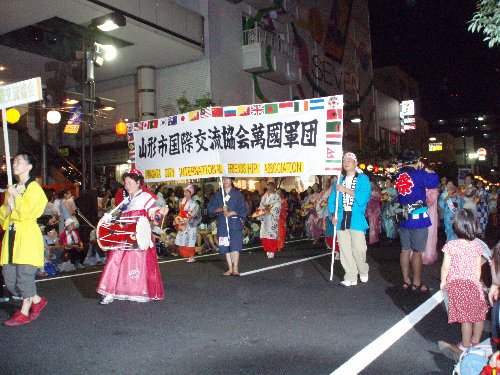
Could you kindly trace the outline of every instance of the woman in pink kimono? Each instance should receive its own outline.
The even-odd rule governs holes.
[[[370,199],[367,205],[366,210],[366,216],[368,220],[369,226],[369,244],[374,244],[379,242],[379,240],[381,229],[381,190],[377,183],[372,180],[371,183],[371,192]]]
[[[96,291],[103,296],[100,304],[110,304],[114,299],[147,302],[151,300],[163,300],[164,292],[154,243],[152,235],[150,245],[146,250],[109,250],[107,260]],[[148,191],[143,191],[144,177],[139,170],[133,169],[123,175],[124,188],[128,194],[121,209],[120,218],[145,217],[152,220],[157,213],[165,215],[169,212],[167,207],[156,207],[155,202],[156,198]]]
[[[436,188],[434,189],[428,189],[426,192],[426,202],[428,210],[427,212],[431,221],[431,225],[428,229],[428,233],[425,251],[422,255],[422,260],[423,264],[428,265],[432,264],[436,261],[438,257],[437,244],[438,226],[439,222],[438,215],[438,202],[440,194],[440,188]]]

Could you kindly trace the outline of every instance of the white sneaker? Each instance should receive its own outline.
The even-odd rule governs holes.
[[[113,302],[113,296],[111,295],[106,295],[100,302],[100,304],[105,305],[109,304]]]
[[[352,282],[348,280],[345,280],[341,282],[340,285],[347,287],[353,286],[357,285],[357,281]]]
[[[361,282],[363,283],[367,283],[369,278],[367,273],[366,275],[360,274],[359,277]]]
[[[267,252],[267,256],[269,259],[274,258],[274,253],[270,252]]]

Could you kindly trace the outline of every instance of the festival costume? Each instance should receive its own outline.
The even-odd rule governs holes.
[[[98,285],[97,292],[105,297],[110,296],[114,299],[125,300],[129,300],[139,302],[147,302],[151,300],[162,300],[164,296],[164,292],[153,238],[151,234],[151,239],[150,246],[145,250],[109,250],[105,266]],[[123,219],[140,216],[148,218],[148,210],[155,207],[155,200],[154,196],[147,192],[139,190],[133,198],[127,197],[128,203],[127,202],[119,216]]]
[[[265,252],[276,253],[278,249],[278,228],[281,209],[281,199],[276,192],[272,193],[266,192],[263,196],[260,203],[259,209],[267,212],[257,218],[261,221],[260,236],[263,247]]]
[[[179,248],[179,254],[180,256],[189,258],[194,256],[197,237],[197,227],[201,220],[201,214],[198,203],[193,199],[188,200],[184,197],[180,205],[179,217],[184,218],[190,218],[189,222],[183,228],[179,227],[176,237],[175,243]]]
[[[0,222],[4,231],[0,260],[4,281],[8,290],[15,296],[20,295],[24,300],[37,295],[35,279],[37,269],[44,267],[44,243],[42,233],[36,221],[42,215],[47,202],[45,193],[36,181],[28,180],[24,185],[16,184],[15,188],[20,193],[14,199],[14,206],[8,215],[7,210],[9,193],[6,193],[4,202],[0,209]],[[16,326],[28,323],[38,318],[41,310],[48,302],[43,297],[38,304],[32,303],[28,317],[19,311],[3,324],[9,326]]]
[[[491,222],[493,226],[493,227],[497,227],[498,223],[497,212],[497,210],[498,192],[492,192],[490,191],[488,198],[489,201],[488,206],[489,215],[491,216]]]
[[[462,208],[463,204],[463,201],[460,194],[456,193],[449,195],[448,191],[444,191],[441,195],[439,199],[439,206],[443,212],[445,231],[447,237],[446,242],[457,239],[457,237],[453,230],[452,225],[452,221],[455,214],[458,209]]]
[[[314,193],[309,195],[305,206],[312,206],[308,209],[309,215],[308,213],[306,224],[308,229],[308,233],[310,238],[317,242],[323,233],[322,222],[323,224],[323,218],[319,217],[317,209],[317,205],[320,201],[321,193]]]
[[[355,173],[351,183],[346,186],[346,176],[341,175],[339,183],[343,186],[354,191],[354,198],[347,193],[331,194],[328,201],[328,209],[330,213],[334,215],[336,206],[338,203],[337,218],[337,233],[340,252],[340,261],[346,273],[343,280],[356,283],[358,274],[367,276],[369,267],[366,261],[366,251],[367,249],[365,235],[368,225],[365,215],[367,205],[369,201],[371,192],[371,185],[367,176],[362,173]],[[336,188],[337,182],[335,182],[331,191],[336,192]],[[337,203],[336,199],[337,194],[339,198]]]
[[[222,237],[227,237],[228,235],[227,227],[229,226],[229,246],[221,246],[219,243],[219,253],[224,254],[242,250],[243,242],[243,221],[248,213],[247,205],[241,192],[233,187],[232,187],[229,193],[225,193],[225,202],[228,211],[233,211],[238,214],[227,218],[227,223],[223,212],[215,212],[216,209],[224,206],[224,203],[221,190],[212,195],[207,207],[210,216],[217,216],[217,236]]]
[[[484,235],[488,221],[489,216],[488,203],[488,192],[483,188],[479,190],[478,189],[476,194],[478,198],[478,201],[476,207],[480,234]]]
[[[474,197],[476,192],[476,188],[471,184],[470,184],[465,187],[465,189],[463,195],[464,205],[463,203],[463,208],[469,209],[475,212],[476,208],[476,203],[474,199]]]
[[[318,216],[321,220],[321,224],[322,230],[325,235],[325,242],[327,247],[331,247],[333,239],[333,224],[331,224],[331,215],[328,210],[328,200],[332,192],[332,185],[328,189],[324,189],[320,194],[316,207],[317,212]]]
[[[368,219],[369,225],[369,244],[374,244],[379,242],[379,238],[381,230],[381,192],[378,190],[372,190],[369,201],[367,205],[366,211],[366,215]]]
[[[287,201],[284,197],[282,200],[281,198],[281,207],[279,220],[278,227],[278,250],[280,250],[284,248],[286,237],[286,222],[288,214],[288,206]]]
[[[486,304],[481,284],[477,275],[477,262],[482,253],[482,249],[480,245],[473,241],[468,241],[463,239],[449,241],[443,248],[443,252],[451,257],[451,263],[445,287],[449,297],[448,323],[473,323],[485,320],[486,314],[488,310]]]
[[[44,261],[44,245],[42,233],[36,221],[43,213],[47,200],[46,196],[43,190],[36,181],[28,181],[25,192],[15,197],[14,210],[7,216],[8,193],[6,193],[4,204],[0,208],[0,222],[5,232],[2,243],[2,250],[0,260],[1,265],[11,264],[16,265],[31,265],[38,268],[43,267]],[[12,251],[9,251],[9,238],[14,232],[15,234]],[[15,232],[10,231],[11,224],[15,228]]]
[[[418,208],[410,209],[407,218],[402,220],[399,224],[400,228],[405,228],[409,230],[426,228],[431,225],[431,221],[427,212],[426,199],[426,189],[432,189],[437,188],[439,182],[439,178],[437,174],[428,172],[424,170],[416,170],[415,168],[406,166],[400,170],[396,178],[396,188],[398,191],[398,201],[400,205],[407,208],[411,205],[417,205]],[[410,249],[402,249],[405,250],[412,250]]]
[[[395,218],[395,211],[397,204],[397,191],[394,187],[389,187],[382,190],[381,200],[382,204],[382,220],[383,228],[386,233],[387,238],[393,239],[397,238],[398,234],[398,227]]]
[[[428,265],[432,264],[436,261],[438,257],[437,244],[438,228],[439,222],[437,208],[437,202],[439,198],[439,188],[429,189],[426,192],[426,202],[428,209],[428,214],[431,221],[431,225],[428,230],[428,235],[425,249],[422,255],[422,260],[423,264]]]

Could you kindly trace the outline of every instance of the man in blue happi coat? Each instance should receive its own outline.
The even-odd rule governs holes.
[[[418,151],[405,150],[401,156],[402,167],[398,173],[396,179],[396,188],[398,192],[398,202],[400,205],[398,215],[400,234],[400,238],[402,249],[400,256],[400,262],[403,278],[403,289],[419,292],[428,291],[428,287],[421,281],[422,267],[422,254],[425,250],[428,232],[428,227],[431,226],[431,221],[427,211],[426,200],[426,189],[430,189],[437,188],[439,181],[438,175],[425,167],[421,159]],[[410,262],[413,275],[413,282],[410,273]]]

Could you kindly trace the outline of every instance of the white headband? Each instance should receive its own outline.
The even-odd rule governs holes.
[[[344,154],[343,159],[347,158],[351,158],[352,159],[357,163],[357,158],[355,154],[351,152],[348,152]]]

